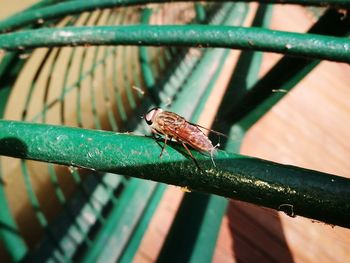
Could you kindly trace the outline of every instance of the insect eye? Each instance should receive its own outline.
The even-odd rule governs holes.
[[[153,121],[152,120],[156,110],[154,109],[153,109],[149,111],[145,114],[144,118],[146,122],[148,125],[152,125]]]
[[[161,109],[158,107],[153,107],[155,108],[151,108],[146,114],[147,115],[151,114],[152,115],[157,111]]]
[[[148,125],[152,125],[156,116],[161,112],[162,112],[162,109],[161,109],[157,107],[155,108],[154,108],[148,111],[144,116],[144,118],[146,122]]]

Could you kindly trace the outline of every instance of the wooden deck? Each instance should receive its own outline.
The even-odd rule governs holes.
[[[261,120],[248,133],[243,144],[242,153],[282,163],[295,165],[340,175],[350,177],[350,162],[348,161],[350,153],[350,69],[349,65],[339,63],[323,62]],[[245,262],[350,262],[350,229],[335,227],[300,217],[292,218],[273,210],[259,207],[242,202],[232,200],[222,224],[213,261],[218,263]],[[175,211],[183,193],[179,188],[169,187],[151,223],[134,262],[154,262]],[[311,15],[302,7],[285,5],[275,7],[271,27],[275,29],[299,32],[305,32],[314,21]],[[264,60],[264,67],[262,74],[280,57],[274,54],[266,54]]]

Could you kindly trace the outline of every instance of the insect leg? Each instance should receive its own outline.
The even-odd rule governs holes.
[[[220,145],[218,144],[215,146],[214,147],[210,152],[210,155],[212,163],[213,163],[214,167],[216,167],[216,165],[214,161],[213,156],[214,155],[216,151],[216,147],[217,147]]]
[[[152,137],[157,141],[159,141],[162,137],[160,134],[156,133],[152,133]]]
[[[164,144],[161,151],[159,158],[161,158],[167,143],[168,138],[166,135],[164,139]]]
[[[191,158],[195,163],[197,167],[197,168],[201,170],[201,169],[197,161],[192,154],[184,142],[181,142],[183,146],[186,150],[190,156]]]

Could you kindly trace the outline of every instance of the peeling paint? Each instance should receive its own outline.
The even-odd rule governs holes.
[[[58,37],[64,37],[64,38],[73,36],[74,34],[70,31],[58,31],[57,34]]]

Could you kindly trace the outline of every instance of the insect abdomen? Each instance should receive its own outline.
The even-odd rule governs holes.
[[[197,127],[189,123],[186,123],[186,127],[185,127],[181,130],[186,133],[187,133],[187,140],[184,142],[186,143],[192,146],[192,147],[201,151],[207,152],[211,152],[214,148],[214,147],[211,142],[205,134]]]

